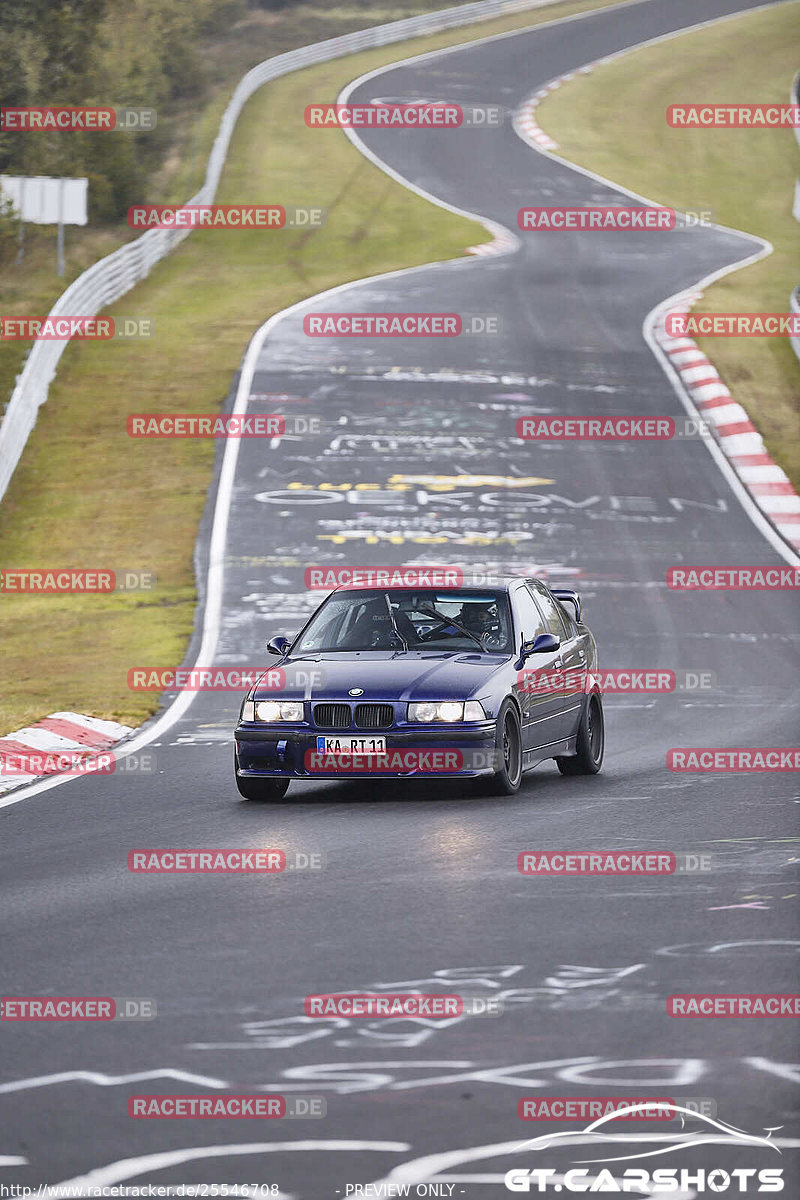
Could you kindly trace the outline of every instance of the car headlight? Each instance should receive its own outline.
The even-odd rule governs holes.
[[[257,721],[267,723],[281,721],[298,722],[304,720],[304,710],[302,702],[295,702],[263,700],[261,701],[246,701],[243,707],[242,716],[242,721]]]
[[[427,723],[436,722],[451,723],[465,721],[476,721],[485,719],[485,713],[479,701],[458,702],[446,701],[444,702],[421,702],[409,703],[407,711],[407,719],[411,722]]]

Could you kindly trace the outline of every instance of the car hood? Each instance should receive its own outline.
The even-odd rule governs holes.
[[[321,654],[284,659],[262,676],[255,689],[254,699],[277,698],[278,692],[284,699],[329,700],[431,700],[476,698],[485,693],[487,681],[510,660],[509,655],[435,651],[384,652],[367,651],[344,654]],[[349,697],[349,689],[362,688],[362,696]],[[280,669],[284,678],[276,678],[275,672]]]

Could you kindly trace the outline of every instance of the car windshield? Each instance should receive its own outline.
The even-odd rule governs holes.
[[[510,653],[512,648],[511,622],[507,596],[503,591],[397,590],[348,591],[335,593],[318,610],[292,650],[292,654],[339,651],[412,651],[429,650],[470,651],[477,653]]]

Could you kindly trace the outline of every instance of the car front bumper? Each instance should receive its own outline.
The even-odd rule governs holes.
[[[464,726],[412,727],[373,732],[386,738],[386,756],[340,756],[336,761],[317,753],[317,736],[335,736],[336,731],[302,728],[268,728],[241,722],[235,730],[237,773],[244,778],[364,778],[369,777],[430,779],[434,778],[473,777],[492,773],[496,770],[495,721],[484,721]],[[345,736],[366,731],[340,731]]]

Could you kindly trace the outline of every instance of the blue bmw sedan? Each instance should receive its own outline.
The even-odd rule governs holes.
[[[513,794],[519,789],[522,773],[552,757],[563,774],[596,774],[604,754],[604,725],[595,640],[583,621],[577,592],[550,589],[539,579],[512,577],[495,587],[339,588],[329,595],[293,640],[277,635],[266,646],[278,659],[245,697],[235,732],[234,768],[238,792],[247,800],[279,800],[293,779],[365,778],[420,779],[485,776],[493,794]]]

